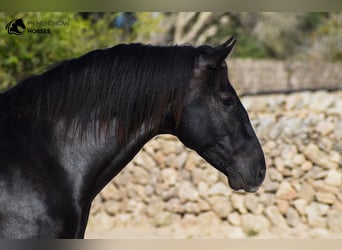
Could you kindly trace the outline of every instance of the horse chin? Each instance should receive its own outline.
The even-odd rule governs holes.
[[[241,192],[255,193],[259,188],[261,186],[250,186],[246,184],[243,178],[239,175],[237,176],[232,176],[228,177],[228,181],[229,185],[234,191]]]

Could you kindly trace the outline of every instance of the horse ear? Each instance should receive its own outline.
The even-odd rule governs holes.
[[[199,60],[199,67],[203,69],[204,68],[214,68],[222,64],[225,59],[226,59],[233,49],[235,45],[236,41],[236,39],[232,37],[222,44],[215,47],[215,51],[212,52],[208,54],[202,55],[200,55]]]
[[[228,39],[228,40],[221,44],[215,47],[215,50],[219,50],[223,49],[227,47],[232,43],[234,42],[235,44],[236,40],[233,36]]]

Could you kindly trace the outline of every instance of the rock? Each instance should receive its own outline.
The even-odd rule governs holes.
[[[279,171],[280,174],[284,174],[283,173],[285,169],[285,164],[284,160],[280,157],[277,157],[274,159],[274,163],[276,167],[277,171]]]
[[[113,179],[113,181],[118,188],[122,190],[123,189],[126,187],[126,184],[132,181],[132,176],[130,172],[131,172],[134,167],[135,169],[135,167],[131,161],[117,176],[117,178]]]
[[[312,171],[313,173],[313,177],[312,179],[316,180],[320,180],[325,178],[327,174],[327,172],[323,171],[321,171],[314,173],[314,171]]]
[[[278,190],[279,186],[279,183],[275,181],[273,181],[268,178],[266,178],[263,184],[263,186],[265,190],[265,192],[274,193]]]
[[[333,204],[336,200],[336,196],[332,193],[321,192],[317,192],[316,194],[316,198],[318,202],[326,204]]]
[[[270,224],[269,222],[264,216],[260,215],[247,214],[243,214],[241,217],[241,226],[246,235],[250,237],[250,236],[254,236],[262,233],[267,231],[269,228]]]
[[[293,203],[296,209],[299,213],[301,215],[305,215],[306,213],[305,209],[307,205],[308,202],[306,200],[302,199],[295,199],[297,200],[293,201]]]
[[[130,168],[130,172],[132,176],[132,182],[143,185],[147,184],[149,180],[150,176],[149,174],[144,168],[140,167],[137,166],[137,167]]]
[[[302,104],[302,100],[298,97],[300,96],[294,95],[288,95],[285,101],[285,110],[288,111],[295,110],[302,107],[301,102]],[[301,106],[298,106],[299,105]]]
[[[166,210],[173,213],[183,213],[185,212],[185,208],[184,207],[180,202],[178,198],[174,198],[170,199],[170,200],[166,202],[165,207]]]
[[[237,226],[232,226],[234,227],[229,227],[229,228],[226,233],[227,233],[227,237],[230,239],[244,239],[246,236],[241,227]]]
[[[327,217],[327,222],[329,229],[335,233],[342,233],[342,215],[341,217],[342,212],[340,211],[336,211],[332,210],[328,212]]]
[[[303,175],[303,172],[300,168],[296,167],[297,168],[293,168],[291,172],[291,174],[292,178],[296,179],[300,179]]]
[[[338,121],[335,125],[334,131],[333,133],[333,137],[337,139],[337,140],[341,140],[342,138],[342,119]]]
[[[311,99],[309,103],[309,107],[314,110],[322,112],[326,111],[333,103],[333,99],[331,98],[327,92],[323,91],[320,91],[316,92],[311,95]]]
[[[269,116],[267,117],[263,117],[263,119],[259,119],[258,122],[257,127],[258,133],[264,137],[268,137],[269,132],[275,123],[276,121],[274,117]]]
[[[102,205],[102,199],[100,195],[97,195],[93,201],[92,201],[91,205],[90,214],[93,215],[94,215],[102,211],[103,206]]]
[[[148,194],[147,196],[146,188],[144,186],[140,185],[136,185],[135,188],[136,195],[144,202],[147,203],[149,199]]]
[[[200,181],[198,184],[198,191],[200,196],[203,197],[207,197],[209,188],[207,183],[203,181]]]
[[[199,196],[198,192],[190,181],[182,181],[179,186],[178,189],[178,196],[182,204],[188,201],[196,201],[199,197]]]
[[[198,204],[199,203],[191,202],[187,202],[184,206],[186,212],[188,213],[195,214],[199,214],[200,210],[200,208]]]
[[[133,199],[126,199],[122,201],[124,202],[119,203],[120,209],[120,211],[127,213],[131,213],[136,211],[138,208],[138,206],[141,210],[141,207],[137,201]],[[112,209],[113,211],[116,210],[114,207]],[[115,204],[114,202],[113,207]],[[114,211],[113,214],[115,214]]]
[[[201,212],[210,210],[210,206],[207,201],[204,200],[200,198],[198,200],[198,205]]]
[[[133,159],[133,163],[137,165],[142,167],[146,167],[147,169],[151,169],[156,167],[157,165],[154,159],[147,153],[143,151],[142,151]]]
[[[188,156],[188,153],[185,151],[183,151],[175,157],[175,161],[174,163],[177,168],[177,169],[181,169],[184,166]]]
[[[177,182],[177,171],[175,169],[171,168],[166,168],[161,171],[161,175],[164,182],[167,186],[172,186],[176,184]]]
[[[333,150],[335,150],[337,152],[342,152],[342,140],[340,141],[334,141],[333,144]],[[342,163],[340,159],[340,161],[339,166],[342,167]],[[341,154],[340,157],[341,159]]]
[[[170,153],[172,154],[165,155],[165,167],[171,168],[175,168],[179,170],[178,166],[176,164],[176,154],[174,153]]]
[[[153,185],[149,184],[150,185],[146,185],[145,188],[145,192],[147,196],[152,196],[154,193],[154,189]]]
[[[305,212],[306,210],[307,215],[311,214],[310,213],[319,215],[323,216],[327,215],[327,211],[328,212],[330,207],[329,206],[325,204],[321,204],[316,202],[312,202],[307,206]]]
[[[305,162],[305,157],[301,154],[297,154],[293,156],[293,158],[292,163],[297,166],[300,166],[304,164]]]
[[[277,199],[276,201],[277,207],[280,213],[281,213],[285,215],[287,212],[290,206],[290,205],[289,201],[281,199]]]
[[[187,156],[186,160],[184,164],[184,168],[188,170],[193,170],[199,163],[199,157],[194,151],[190,151]]]
[[[284,144],[286,145],[283,145],[280,156],[284,163],[283,164],[288,167],[293,168],[291,167],[295,167],[296,164],[294,160],[295,157],[298,153],[297,147],[294,145],[290,145]]]
[[[287,228],[287,224],[284,218],[281,214],[276,206],[270,206],[265,209],[265,213],[266,215],[269,219],[272,225],[272,226],[277,227],[283,228]]]
[[[205,180],[208,184],[210,186],[214,186],[212,185],[216,184],[219,179],[219,172],[215,169],[211,167],[206,169],[205,168],[204,175],[205,176],[203,176]]]
[[[288,200],[292,200],[297,196],[297,192],[296,191],[289,182],[285,181],[283,181],[280,185],[278,191],[276,193],[276,197],[282,199]]]
[[[264,205],[264,207],[266,207],[274,204],[276,199],[275,200],[275,195],[273,194],[268,193],[264,193],[260,195],[258,199],[260,200],[258,201]]]
[[[317,146],[325,152],[329,153],[332,149],[332,146],[333,144],[329,137],[327,137],[321,136],[317,142]]]
[[[178,170],[178,179],[181,180],[190,180],[191,182],[191,172],[184,169],[180,169],[182,170]],[[195,184],[194,182],[193,184]]]
[[[174,153],[172,154],[176,154],[177,150],[177,146],[175,141],[173,140],[160,140],[159,144],[160,146],[161,151],[165,154],[163,155],[168,155]]]
[[[206,184],[208,187],[208,183],[205,180],[205,171],[203,169],[197,168],[193,168],[191,171],[192,183],[196,185],[197,185],[201,182]]]
[[[267,155],[271,155],[272,151],[277,147],[277,145],[274,141],[270,140],[268,140],[263,146],[264,153]]]
[[[270,129],[268,133],[268,137],[272,140],[275,140],[280,137],[280,136],[283,132],[283,127],[281,127],[281,126],[277,124],[273,124],[273,125]]]
[[[315,192],[314,188],[310,185],[306,183],[304,183],[301,187],[300,192],[299,190],[298,196],[299,198],[305,200],[306,202],[310,202],[314,199],[315,193]]]
[[[235,212],[232,213],[231,212],[228,216],[228,219],[229,223],[233,225],[234,226],[240,226],[241,224],[241,217],[239,213]]]
[[[244,204],[244,196],[240,194],[236,193],[233,193],[231,196],[231,200],[233,208],[237,210],[240,214],[244,214],[247,213],[247,210]]]
[[[289,138],[291,138],[295,137],[304,132],[304,131],[301,130],[306,127],[304,125],[303,127],[303,122],[301,118],[295,117],[282,117],[279,121],[280,124],[283,129],[282,134],[282,136]]]
[[[342,206],[341,199],[340,199],[334,203],[331,207],[331,210],[334,210],[340,212],[342,215]]]
[[[193,214],[185,214],[181,221],[181,223],[182,227],[186,229],[189,228],[193,227],[198,224],[197,216],[196,216]]]
[[[114,217],[111,218],[115,218],[116,223],[121,225],[125,227],[129,225],[131,225],[132,221],[132,214],[130,213],[120,213],[118,214]]]
[[[221,221],[217,215],[213,212],[211,211],[206,212],[202,213],[197,217],[198,225],[201,225],[201,227],[206,228],[216,227],[216,228],[220,225]]]
[[[156,168],[152,169],[151,168],[150,173],[149,184],[147,185],[151,185],[153,186],[157,183],[159,183],[161,178],[161,174],[160,169]]]
[[[266,171],[268,171],[267,174],[267,175],[270,179],[270,180],[274,181],[278,181],[278,182],[282,180],[283,178],[280,172],[273,168],[270,168]]]
[[[330,232],[325,228],[312,228],[309,232],[309,236],[312,238],[327,238],[327,236],[328,236]]]
[[[305,209],[308,219],[308,224],[312,227],[326,227],[326,218],[323,217],[327,214],[327,213],[329,209],[329,206],[327,205],[314,202],[310,203]]]
[[[110,200],[104,203],[104,208],[106,212],[110,215],[114,215],[118,213],[120,211],[120,207],[122,206],[121,204],[114,200]]]
[[[221,182],[217,182],[219,183],[215,183],[208,191],[208,195],[211,196],[218,196],[216,195],[228,197],[231,193],[231,189],[229,189],[227,185]]]
[[[301,166],[301,169],[305,172],[306,172],[312,169],[313,165],[310,161],[304,161]]]
[[[306,157],[314,163],[326,169],[333,169],[337,168],[338,164],[337,163],[330,160],[329,155],[328,155],[320,150],[316,145],[311,143],[305,148],[304,153]]]
[[[101,212],[94,215],[95,216],[90,216],[87,227],[92,228],[96,227],[97,228],[101,228],[102,231],[106,231],[110,230],[115,226],[116,222],[116,218],[113,217],[104,212]]]
[[[329,170],[325,179],[325,183],[332,186],[341,186],[342,182],[342,176],[341,172],[333,169],[331,170]]]
[[[118,192],[117,188],[116,188],[112,182],[110,182],[103,188],[100,194],[103,199],[106,200],[116,199],[120,198]]]
[[[338,192],[338,187],[329,185],[326,184],[325,180],[316,180],[318,181],[313,181],[311,184],[313,188],[314,188],[316,192],[324,192],[337,194]]]
[[[159,197],[154,196],[152,197],[151,197],[149,205],[146,208],[146,212],[148,216],[152,218],[157,214],[164,210],[164,209],[166,205]]]
[[[227,218],[229,214],[233,209],[231,204],[227,198],[226,197],[218,196],[213,196],[215,197],[210,197],[208,200],[214,212],[217,213],[219,217],[223,219]]]
[[[159,151],[156,151],[153,155],[154,160],[156,161],[157,167],[162,168],[164,168],[166,164],[165,163],[165,156],[162,151],[158,150]]]
[[[323,136],[325,136],[332,132],[334,128],[335,127],[333,122],[325,120],[321,121],[317,124],[316,128],[315,128],[317,132],[318,132]]]
[[[153,216],[153,221],[152,221],[154,226],[158,227],[162,227],[170,225],[173,221],[173,217],[171,213],[164,211],[160,211],[159,213],[155,214],[154,218]]]
[[[158,139],[157,141],[155,137],[154,139],[150,140],[148,143],[143,146],[142,151],[146,152],[148,154],[153,157],[155,156],[155,155],[159,150],[159,144]]]
[[[290,207],[287,212],[286,214],[286,218],[287,224],[291,227],[296,227],[301,221],[298,213],[294,208]]]
[[[331,161],[336,163],[339,164],[340,164],[342,159],[341,160],[341,156],[338,152],[334,151],[330,151],[329,157]]]
[[[161,193],[160,195],[164,202],[165,201],[166,201],[177,196],[177,189],[174,187],[171,187],[164,189]]]
[[[254,195],[256,194],[246,194],[245,197],[244,201],[245,203],[245,207],[254,214],[262,214],[262,213],[264,209],[263,205],[260,202],[259,204],[259,200],[257,196]]]

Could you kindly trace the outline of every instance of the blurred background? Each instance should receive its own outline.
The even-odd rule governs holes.
[[[239,41],[234,53],[234,58],[249,58],[262,59],[269,58],[281,60],[302,60],[335,62],[342,60],[342,13],[270,13],[222,13],[161,13],[157,12],[141,13],[61,13],[55,12],[35,13],[17,13],[0,13],[0,20],[3,26],[0,30],[0,80],[2,89],[13,85],[17,80],[34,73],[40,72],[50,65],[64,59],[81,55],[92,49],[109,47],[119,43],[137,42],[166,45],[175,44],[187,44],[200,45],[205,43],[215,45],[234,35]],[[23,18],[24,23],[30,20],[70,20],[69,26],[55,27],[49,35],[24,33],[22,36],[8,35],[5,27],[8,22],[15,18]]]
[[[93,202],[86,237],[94,238],[329,238],[342,236],[342,91],[342,13],[276,13],[268,12],[222,13],[192,12],[163,13],[159,12],[73,13],[19,13],[0,13],[0,20],[3,26],[0,30],[0,90],[4,91],[29,75],[42,72],[50,66],[62,60],[79,56],[93,49],[110,47],[120,43],[138,42],[161,45],[187,44],[196,45],[208,44],[215,46],[233,35],[237,38],[238,42],[233,54],[228,60],[229,76],[249,114],[266,156],[268,170],[264,184],[256,194],[237,193],[228,188],[226,178],[203,160],[194,152],[186,148],[174,137],[168,135],[158,136],[149,142],[118,176],[114,178]],[[68,25],[52,26],[49,34],[28,34],[29,20],[69,20]],[[9,35],[5,25],[15,18],[22,18],[27,27],[23,35]]]

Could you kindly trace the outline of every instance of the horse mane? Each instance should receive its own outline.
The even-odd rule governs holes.
[[[198,52],[191,46],[156,46],[137,44],[121,44],[110,48],[92,51],[78,58],[63,61],[40,75],[36,75],[20,82],[13,88],[1,95],[0,104],[2,110],[16,116],[33,116],[40,120],[42,116],[53,122],[63,120],[67,129],[73,127],[82,133],[91,125],[109,129],[111,120],[115,119],[117,135],[121,141],[128,137],[129,133],[138,131],[143,127],[158,130],[160,123],[165,115],[170,103],[174,103],[173,112],[176,122],[179,121],[183,106],[188,83],[192,75],[195,57]]]

